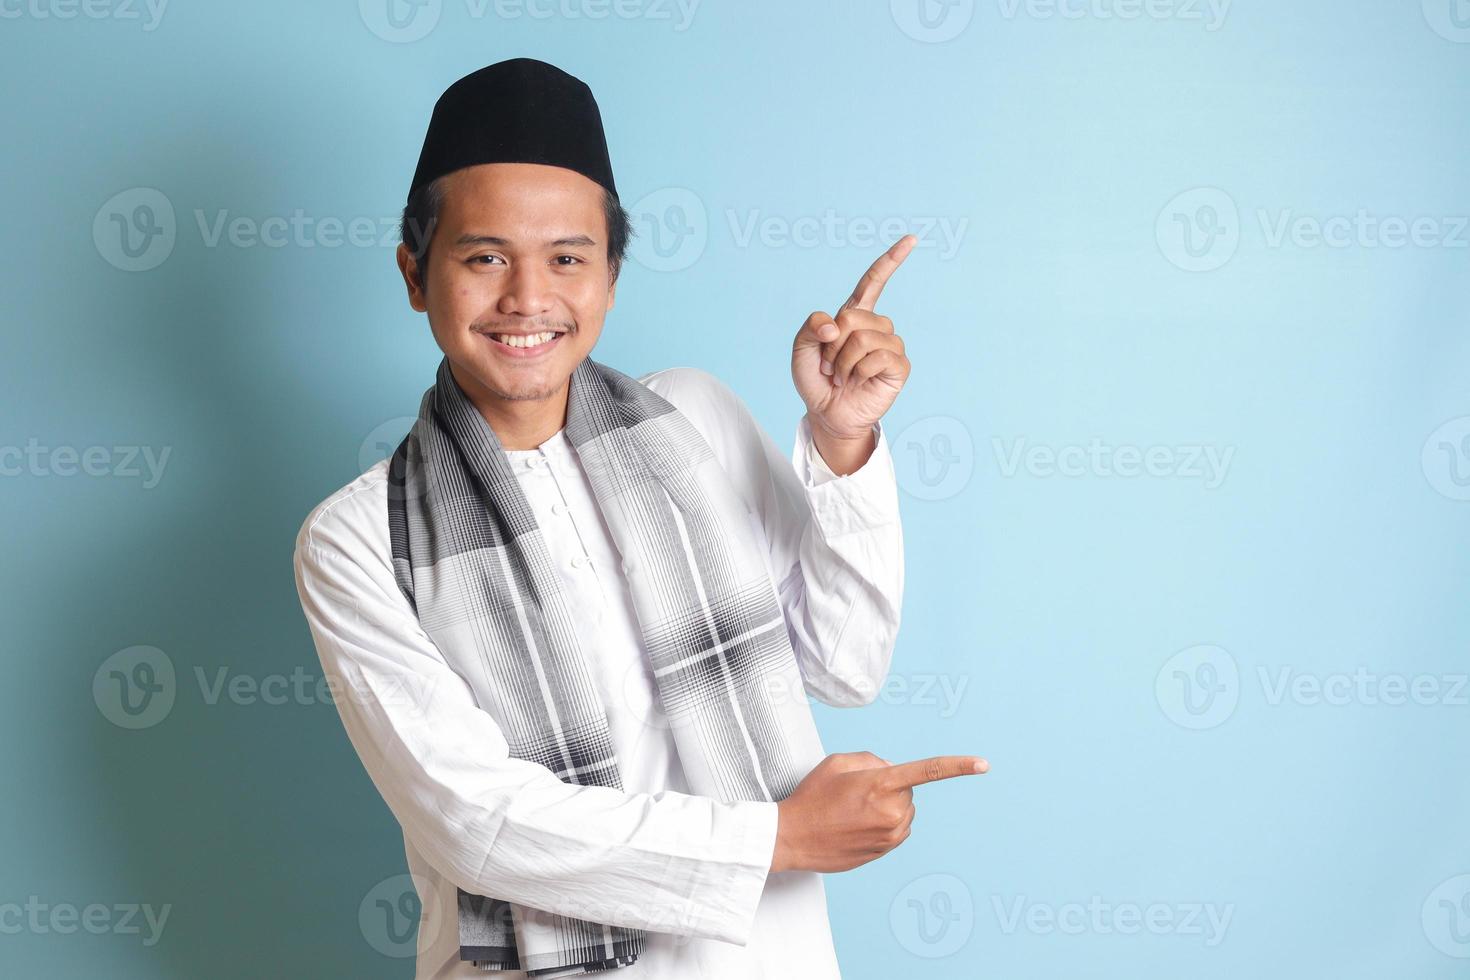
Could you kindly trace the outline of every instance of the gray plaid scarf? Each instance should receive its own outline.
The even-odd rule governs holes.
[[[571,374],[565,432],[590,480],[591,489],[620,553],[665,715],[692,793],[718,799],[779,801],[789,794],[822,753],[775,587],[743,503],[705,440],[677,408],[636,380],[587,357]],[[428,635],[503,730],[512,757],[541,764],[567,783],[623,788],[606,714],[589,670],[588,655],[597,656],[595,637],[579,636],[567,596],[555,575],[545,539],[495,433],[455,381],[445,358],[424,397],[414,428],[394,452],[389,469],[389,521],[394,573]],[[647,939],[639,928],[588,921],[458,890],[459,957],[487,970],[519,970],[544,978],[609,970],[633,964]]]

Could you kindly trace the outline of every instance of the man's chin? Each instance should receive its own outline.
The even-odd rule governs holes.
[[[554,375],[547,369],[521,371],[498,371],[485,377],[485,389],[503,400],[542,400],[551,398],[561,391],[568,377],[558,374]]]

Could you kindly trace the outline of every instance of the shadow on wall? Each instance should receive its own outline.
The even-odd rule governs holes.
[[[110,946],[120,973],[136,957],[138,974],[159,977],[255,977],[278,973],[285,962],[296,976],[386,976],[412,973],[412,936],[385,956],[359,926],[359,906],[375,886],[406,871],[399,828],[367,778],[318,679],[320,668],[295,590],[290,559],[296,531],[314,504],[355,475],[355,448],[328,434],[363,427],[324,415],[306,381],[313,365],[285,364],[277,346],[281,275],[311,275],[299,251],[206,249],[193,225],[196,200],[291,199],[290,189],[274,194],[272,160],[249,156],[252,139],[208,128],[219,119],[244,120],[243,128],[270,124],[262,108],[241,104],[179,130],[179,145],[118,147],[138,172],[179,173],[197,189],[175,188],[179,238],[169,259],[152,271],[96,277],[113,295],[97,299],[134,338],[111,363],[86,365],[69,383],[94,391],[146,389],[149,402],[165,405],[167,421],[138,438],[173,448],[158,486],[137,494],[113,495],[67,543],[77,560],[46,564],[59,578],[38,588],[55,648],[69,659],[64,683],[47,712],[76,734],[75,794],[82,842],[95,843],[94,902],[138,901],[165,915],[158,942]],[[165,710],[162,685],[171,664],[173,705]],[[391,249],[370,252],[393,277]],[[107,664],[109,656],[136,646],[150,648]],[[163,716],[132,730],[141,710]]]

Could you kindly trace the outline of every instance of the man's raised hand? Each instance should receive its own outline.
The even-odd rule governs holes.
[[[906,234],[869,267],[834,317],[820,311],[810,314],[795,337],[792,354],[792,377],[816,428],[835,440],[866,440],[872,427],[891,406],[912,369],[901,338],[896,334],[892,320],[873,311],[875,304],[890,277],[917,244],[917,237]]]

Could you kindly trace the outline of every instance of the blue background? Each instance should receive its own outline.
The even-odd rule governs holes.
[[[906,342],[914,373],[885,421],[901,474],[908,585],[890,689],[862,710],[815,709],[829,751],[871,750],[893,760],[971,751],[991,758],[992,773],[918,788],[914,836],[880,861],[825,880],[845,977],[1453,977],[1470,972],[1470,709],[1462,682],[1469,666],[1470,238],[1470,8],[1458,0],[1202,4],[1103,0],[1039,3],[853,3],[702,2],[687,22],[672,3],[632,0],[600,20],[592,0],[537,7],[430,3],[396,35],[378,2],[205,4],[174,0],[155,23],[141,5],[66,18],[58,0],[4,7],[4,381],[5,653],[1,903],[172,905],[161,939],[0,925],[0,967],[10,976],[410,977],[412,940],[383,953],[358,921],[365,895],[404,870],[400,831],[358,764],[330,702],[207,697],[197,679],[320,674],[290,573],[292,537],[311,506],[369,465],[385,431],[402,435],[440,356],[394,269],[391,235],[434,99],[457,76],[506,56],[539,56],[589,81],[604,113],[617,180],[641,233],[595,356],[631,375],[676,364],[713,369],[744,397],[780,445],[789,447],[802,409],[789,376],[790,341],[809,311],[835,308],[888,241],[872,224],[928,232],[879,301]],[[110,656],[140,645],[158,649],[178,673],[168,717],[134,731],[113,723],[93,685]],[[1368,229],[1314,244],[1309,229],[1360,214],[1424,223],[1419,242],[1393,246]],[[222,221],[294,216],[309,230],[281,247],[209,234]],[[71,474],[56,447],[107,447],[112,475]],[[1155,451],[1155,471],[1126,476],[1082,449]],[[128,475],[117,446],[170,452],[159,479]],[[130,239],[152,267],[131,272],[118,228],[135,218],[174,234]],[[327,220],[369,222],[371,243],[332,245]],[[1339,685],[1367,676],[1333,704],[1280,678]],[[1393,705],[1391,678],[1435,693]],[[36,468],[14,466],[27,441],[49,448]],[[1164,924],[1125,931],[1130,904]],[[1198,471],[1207,449],[1229,464],[1212,480]],[[1222,935],[1190,907],[1230,916]]]

